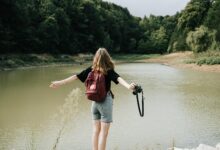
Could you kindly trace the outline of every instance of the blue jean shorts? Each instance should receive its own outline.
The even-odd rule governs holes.
[[[100,103],[93,101],[92,104],[91,109],[93,120],[101,120],[103,122],[108,123],[112,122],[112,118],[113,104],[113,100],[110,92],[108,92],[106,97],[104,101],[102,102],[98,102]]]

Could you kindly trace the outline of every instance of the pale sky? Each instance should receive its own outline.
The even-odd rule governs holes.
[[[102,0],[114,3],[123,7],[126,7],[132,15],[140,17],[148,16],[151,14],[158,16],[159,15],[163,15],[161,16],[168,15],[173,15],[178,11],[180,11],[184,9],[186,5],[190,0]]]

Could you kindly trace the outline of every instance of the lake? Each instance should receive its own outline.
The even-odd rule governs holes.
[[[173,146],[190,148],[196,147],[201,143],[215,146],[220,140],[220,73],[201,72],[176,69],[165,65],[149,63],[123,63],[117,65],[115,70],[128,82],[134,82],[140,84],[144,90],[145,102],[145,115],[142,119],[139,115],[135,96],[129,91],[120,85],[115,85],[112,81],[112,90],[115,95],[113,113],[113,123],[110,129],[107,145],[107,149],[112,150],[163,150]],[[91,143],[92,125],[90,109],[91,102],[87,100],[84,93],[86,88],[79,80],[63,86],[58,89],[50,89],[49,85],[51,81],[62,79],[79,72],[89,65],[74,65],[70,66],[42,67],[23,70],[13,70],[0,72],[0,149],[3,150],[67,150],[71,149],[78,150],[87,150],[91,149]]]

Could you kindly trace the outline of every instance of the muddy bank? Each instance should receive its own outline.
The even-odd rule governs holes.
[[[212,72],[216,72],[220,73],[220,65],[198,65],[194,63],[186,63],[191,61],[196,58],[194,58],[194,54],[192,52],[186,51],[188,52],[178,52],[165,55],[159,56],[159,57],[142,60],[145,62],[152,63],[160,63],[166,65],[167,65],[178,68],[185,69],[190,69],[200,71]]]

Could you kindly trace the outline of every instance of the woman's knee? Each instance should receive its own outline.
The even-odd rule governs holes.
[[[101,128],[100,135],[104,137],[107,137],[108,135],[109,130],[110,126],[110,123],[101,123]]]
[[[94,128],[93,130],[93,134],[97,134],[96,135],[100,133],[100,128]]]
[[[108,131],[106,130],[101,130],[100,132],[100,136],[103,137],[107,137],[108,135]]]

